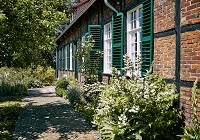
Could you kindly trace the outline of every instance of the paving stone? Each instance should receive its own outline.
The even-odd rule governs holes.
[[[13,135],[13,140],[98,140],[97,133],[92,128],[84,119],[81,114],[75,111],[69,103],[68,101],[60,97],[56,96],[55,91],[55,87],[51,86],[42,88],[28,90],[28,96],[24,97],[22,101],[22,106],[20,110],[20,114],[17,122],[15,128]]]

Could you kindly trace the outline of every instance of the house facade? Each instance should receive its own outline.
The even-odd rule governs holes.
[[[73,75],[80,81],[84,80],[84,78],[79,71],[78,63],[74,58],[77,48],[80,47],[78,42],[80,41],[84,42],[87,33],[92,34],[92,36],[95,41],[94,46],[90,52],[91,62],[96,58],[94,52],[99,50],[104,52],[102,60],[99,65],[103,82],[109,82],[112,67],[117,68],[122,74],[123,62],[123,55],[126,54],[131,58],[135,67],[138,67],[137,59],[142,57],[142,63],[138,72],[141,76],[145,76],[147,70],[153,65],[153,72],[157,72],[162,77],[169,83],[175,83],[178,91],[182,93],[180,97],[180,106],[182,109],[187,122],[191,122],[192,115],[191,104],[192,104],[191,97],[191,89],[195,80],[198,79],[198,93],[200,93],[200,0],[108,0],[83,0],[81,3],[74,7],[73,17],[70,24],[65,29],[56,39],[58,44],[57,53],[57,76],[61,77],[64,75]],[[200,119],[200,96],[198,96],[199,100],[197,111]]]

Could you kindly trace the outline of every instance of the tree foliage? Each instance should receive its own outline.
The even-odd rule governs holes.
[[[55,31],[59,24],[66,21],[66,9],[64,5],[63,0],[7,0],[0,0],[0,60],[0,66],[26,67],[32,63],[37,64],[41,64],[45,63],[46,55],[56,47],[55,35]]]

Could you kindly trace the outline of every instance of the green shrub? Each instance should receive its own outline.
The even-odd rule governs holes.
[[[71,86],[68,88],[68,92],[67,97],[68,98],[70,103],[74,105],[76,104],[80,104],[82,99],[83,99],[82,92],[83,94],[83,92],[79,86]]]
[[[53,82],[55,78],[55,70],[53,68],[49,67],[45,68],[45,67],[39,65],[36,69],[36,73],[35,71],[36,75],[36,79],[37,79],[42,82],[45,86],[52,85]]]
[[[70,86],[76,86],[78,83],[77,79],[73,76],[71,74],[70,76],[66,76],[68,77],[66,78],[69,83]]]
[[[12,68],[4,67],[0,68],[0,96],[12,95],[19,94],[26,94],[27,88],[38,88],[43,86],[43,84],[46,85],[50,85],[53,83],[55,70],[54,70],[50,67],[45,68],[41,66],[39,66],[36,68],[33,67],[35,66],[31,66],[31,67],[23,69],[19,68]]]
[[[18,118],[20,108],[20,104],[22,97],[23,96],[8,96],[6,97],[1,97],[0,100],[0,139],[3,140],[8,140],[12,139],[12,134],[14,130],[17,118]]]
[[[21,84],[19,83],[14,86],[14,90],[15,94],[20,95],[20,94],[25,95],[27,94],[27,86],[25,84]]]
[[[23,69],[17,68],[19,69],[10,68],[6,67],[2,67],[1,69],[0,67],[0,96],[14,95],[19,94],[23,94],[23,95],[27,93],[27,88],[26,79],[29,79],[26,77],[30,77],[31,73],[32,72],[28,71],[27,72]]]
[[[69,81],[64,77],[60,78],[56,83],[56,88],[61,88],[67,90],[68,84],[69,86]]]
[[[147,74],[145,78],[140,78],[138,74],[134,75],[134,68],[130,65],[125,65],[125,73],[127,72],[132,73],[129,80],[125,77],[119,74],[115,68],[113,71],[113,76],[109,85],[103,87],[103,91],[99,95],[97,107],[89,107],[95,109],[94,120],[93,122],[97,127],[102,136],[102,138],[107,140],[112,139],[121,139],[126,140],[130,139],[132,140],[136,139],[138,140],[142,139],[147,140],[170,140],[179,139],[176,135],[182,132],[180,121],[180,114],[179,109],[175,108],[174,105],[175,100],[177,100],[178,96],[176,92],[175,86],[172,84],[166,84],[166,82],[156,74]],[[125,64],[129,64],[130,60],[125,56]]]
[[[67,92],[69,92],[65,89],[61,88],[56,88],[56,93],[58,96],[66,98],[67,96]]]
[[[42,88],[43,86],[42,82],[36,79],[32,79],[28,80],[28,82],[27,86],[28,84],[28,88]]]

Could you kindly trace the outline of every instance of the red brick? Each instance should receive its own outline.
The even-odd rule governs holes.
[[[190,15],[191,15],[192,11],[188,11],[183,13],[182,14],[183,17]]]
[[[186,93],[189,92],[191,92],[191,89],[186,87],[181,87],[181,91],[186,91]]]
[[[185,100],[190,100],[191,98],[187,96],[181,96],[180,98],[184,99]]]
[[[200,65],[196,64],[192,64],[192,69],[195,69],[200,68]]]
[[[187,106],[188,105],[191,105],[192,103],[192,101],[186,101]]]
[[[195,19],[196,18],[196,14],[190,14],[192,15],[186,16],[186,20]]]
[[[187,7],[187,11],[189,11],[196,8],[197,6],[197,4],[193,4],[193,5]]]
[[[200,60],[200,56],[192,56],[192,60]]]
[[[192,115],[188,113],[184,113],[184,115],[186,118],[190,118],[191,116]]]

